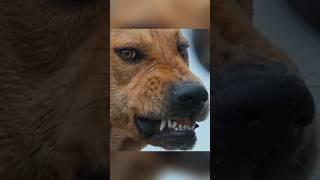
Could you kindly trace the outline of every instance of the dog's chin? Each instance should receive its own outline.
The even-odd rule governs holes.
[[[159,146],[167,150],[185,150],[192,149],[197,139],[194,131],[198,126],[195,121],[187,119],[162,120],[156,120],[149,118],[143,118],[139,117],[141,118],[136,118],[136,124],[139,131],[147,140],[150,145]]]

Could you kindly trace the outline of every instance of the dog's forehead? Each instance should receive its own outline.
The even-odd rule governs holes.
[[[114,43],[128,43],[147,44],[160,43],[169,44],[174,43],[179,39],[184,39],[180,31],[181,30],[175,29],[113,29],[111,33],[111,41]]]

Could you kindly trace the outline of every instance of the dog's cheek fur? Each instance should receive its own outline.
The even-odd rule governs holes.
[[[128,96],[130,92],[130,84],[132,77],[134,74],[133,73],[138,71],[137,68],[141,68],[141,66],[131,65],[119,58],[111,49],[110,70],[110,118],[111,122],[113,125],[122,126],[128,124]]]
[[[156,120],[159,120],[167,111],[167,92],[170,85],[173,81],[173,79],[164,75],[151,73],[150,75],[146,75],[145,80],[141,82],[140,78],[135,79],[131,84],[134,84],[133,88],[131,92],[133,94],[129,98],[128,105],[132,113],[147,117],[151,117],[160,118]]]
[[[172,86],[180,81],[200,81],[188,68],[181,59],[173,60],[176,62],[173,67],[169,66],[165,67],[161,64],[157,64],[153,66],[153,71],[149,71],[140,73],[131,81],[132,87],[129,92],[131,94],[128,98],[128,105],[129,109],[132,113],[147,117],[152,117],[159,118],[157,120],[161,119],[168,115],[169,111],[168,106],[169,92]]]
[[[143,145],[141,137],[140,137],[133,121],[129,121],[128,96],[130,95],[132,83],[131,82],[133,77],[138,71],[142,67],[139,65],[131,65],[119,58],[115,53],[110,50],[111,54],[110,65],[110,118],[111,128],[110,147],[111,151],[119,150],[123,150],[130,149],[130,150],[135,149],[139,150]],[[124,143],[129,141],[131,143]]]

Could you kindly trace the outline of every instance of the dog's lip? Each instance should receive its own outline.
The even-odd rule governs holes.
[[[150,138],[150,143],[155,146],[159,146],[164,148],[168,150],[174,150],[178,149],[185,150],[191,149],[195,143],[197,139],[194,130],[190,130],[176,131],[169,129],[165,129],[160,133],[156,134]]]
[[[195,131],[193,130],[199,127],[199,126],[196,122],[190,119],[176,118],[166,118],[162,120],[154,120],[151,118],[139,117],[137,118],[136,119],[136,124],[140,133],[144,135],[145,137],[150,138],[153,136],[164,133],[170,133],[171,131],[176,132],[172,134],[175,135],[184,134],[179,132],[187,131]]]
[[[194,121],[189,119],[176,118],[176,120],[168,119],[158,120],[154,120],[146,118],[136,118],[136,125],[139,131],[147,140],[150,144],[155,146],[159,146],[168,150],[173,150],[177,149],[186,150],[191,149],[194,145],[197,139],[194,129],[200,126]]]

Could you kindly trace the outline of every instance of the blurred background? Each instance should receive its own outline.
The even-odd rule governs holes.
[[[208,29],[210,25],[210,0],[111,0],[110,17],[111,15],[111,27],[115,28],[179,28]]]
[[[276,45],[286,52],[297,65],[301,72],[304,76],[310,88],[317,103],[317,109],[319,113],[320,108],[319,104],[320,100],[320,28],[320,0],[315,0],[254,0],[254,23],[258,30],[261,32]]]
[[[210,60],[210,40],[209,36],[210,32],[209,30],[203,30],[195,29],[197,30],[187,29],[183,29],[182,31],[185,37],[188,39],[190,46],[188,50],[190,63],[190,68],[193,73],[198,77],[199,77],[205,86],[210,96],[210,72],[208,71],[208,67]],[[199,122],[199,127],[195,131],[197,135],[197,141],[194,147],[191,151],[210,151],[210,113],[206,120],[200,123]],[[159,147],[149,145],[142,150],[144,151],[166,151]]]
[[[152,152],[112,152],[110,157],[112,162],[110,170],[111,172],[111,179],[114,180],[181,180],[210,180],[210,152],[156,152],[158,153]]]
[[[254,23],[257,29],[261,32],[276,45],[286,52],[297,65],[305,79],[314,97],[317,108],[318,120],[319,122],[320,108],[320,0],[315,0],[254,0]],[[319,160],[318,170],[316,170],[312,180],[320,180],[320,158]]]

